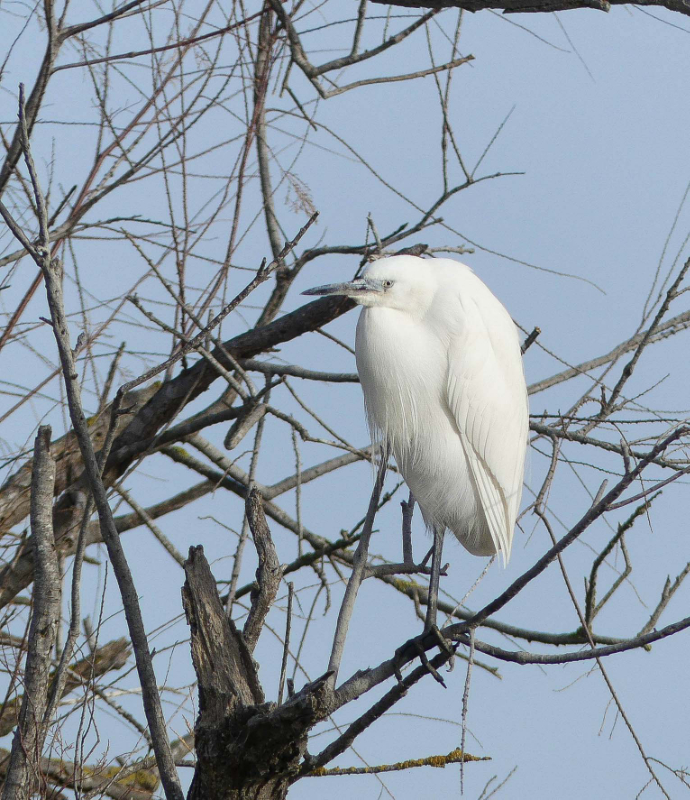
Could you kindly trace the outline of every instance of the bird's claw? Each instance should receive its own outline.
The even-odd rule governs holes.
[[[431,635],[435,639],[439,649],[445,652],[449,655],[453,655],[454,651],[453,647],[445,638],[436,624],[433,624],[426,628],[423,635]]]
[[[430,662],[422,645],[418,639],[414,639],[414,645],[421,663],[438,683],[444,687],[442,688],[447,688],[446,684],[442,677],[436,669]],[[440,637],[438,629],[434,625],[434,628]]]
[[[396,649],[393,661],[393,668],[396,679],[403,690],[405,694],[407,690],[403,683],[403,678],[401,670],[401,666],[405,663],[405,659],[404,655],[405,645],[404,645]]]
[[[426,653],[425,643],[429,634],[433,637],[440,650],[448,656],[451,662],[455,655],[456,646],[447,641],[436,625],[431,625],[421,635],[410,640],[404,645],[396,650],[393,667],[395,676],[400,685],[404,682],[400,668],[410,657],[410,647],[413,648],[423,667],[431,674],[433,678],[445,688],[447,688],[445,681],[430,661]]]

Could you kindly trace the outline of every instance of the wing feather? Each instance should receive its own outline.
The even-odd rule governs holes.
[[[461,323],[449,340],[447,398],[449,410],[456,423],[496,552],[500,552],[506,564],[510,556],[513,532],[521,497],[528,424],[527,397],[517,330],[506,309],[475,276],[471,275],[470,291],[463,291],[458,299],[462,307]]]

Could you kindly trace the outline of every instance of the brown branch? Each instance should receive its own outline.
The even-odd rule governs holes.
[[[200,715],[197,724],[197,748],[200,744],[199,729],[214,725],[238,704],[245,705],[260,704],[265,701],[254,663],[243,639],[232,622],[225,614],[219,599],[215,581],[204,555],[203,547],[191,547],[185,566],[186,579],[182,592],[183,602],[192,637],[192,656],[199,683],[199,697]],[[216,698],[225,698],[220,705]]]
[[[131,648],[127,639],[121,638],[112,641],[100,647],[92,654],[75,663],[68,669],[61,696],[69,693],[89,679],[99,677],[109,672],[123,668],[131,654]],[[22,697],[6,703],[0,716],[0,736],[4,736],[12,730],[17,722],[16,709],[24,701]],[[48,678],[51,686],[55,677],[55,671]]]
[[[523,665],[533,664],[548,665],[559,665],[602,658],[637,649],[648,649],[651,644],[679,633],[690,628],[690,617],[687,617],[665,627],[648,633],[623,640],[617,644],[608,645],[566,653],[548,654],[533,653],[526,651],[509,651],[475,640],[475,646],[477,650],[500,660]],[[457,640],[469,643],[468,638],[463,638],[459,635]]]
[[[64,39],[68,38],[112,21],[134,9],[142,4],[145,0],[129,0],[131,1],[118,7],[111,12],[93,20],[87,22],[74,24],[65,29],[62,33]]]
[[[152,800],[156,793],[158,778],[154,773],[145,771],[144,767],[139,765],[133,770],[116,766],[91,765],[87,766],[59,759],[41,758],[39,763],[40,773],[48,784],[61,787],[78,789],[82,792],[92,792],[117,800]],[[0,749],[0,779],[4,776],[9,754],[7,750]],[[62,796],[48,792],[47,797]]]
[[[531,431],[552,438],[554,437],[584,445],[592,445],[598,448],[624,456],[624,449],[620,443],[616,444],[604,440],[596,439],[579,431],[571,431],[561,427],[547,426],[535,420],[530,420],[529,426]],[[650,462],[660,466],[677,470],[684,470],[683,463],[660,457],[656,457]],[[643,459],[648,455],[641,450],[629,450],[627,455],[632,456],[636,459]]]
[[[306,760],[302,770],[302,775],[308,774],[316,768],[324,766],[351,746],[356,737],[382,716],[405,695],[410,688],[422,678],[431,674],[427,666],[423,664],[414,669],[394,686],[366,712],[348,727],[346,731],[314,758]],[[438,670],[452,658],[452,653],[442,651],[428,662],[434,670]],[[336,694],[336,708],[360,695],[346,696],[340,688]],[[401,667],[394,666],[391,675]],[[354,677],[359,677],[363,674],[359,673]]]
[[[549,655],[537,654],[524,651],[509,651],[475,640],[476,650],[501,660],[519,664],[561,664],[601,658],[635,649],[644,648],[651,644],[690,628],[690,616],[659,630],[631,638],[609,646],[591,647],[587,650]],[[404,665],[417,657],[421,649],[428,650],[438,646],[438,639],[433,634],[411,640],[398,650],[394,657],[373,668],[358,672],[338,688],[332,702],[332,710],[339,708],[399,673]],[[430,673],[423,665],[417,668],[394,687],[376,704],[358,720],[337,740],[313,760],[305,762],[303,773],[326,763],[349,747],[354,738],[392,706],[405,692],[411,683]],[[448,638],[469,646],[469,633],[460,631],[460,626],[450,626],[442,632]],[[450,659],[450,654],[442,652],[429,662],[436,670]]]
[[[341,94],[351,90],[367,86],[385,83],[401,82],[426,77],[430,75],[435,75],[441,72],[447,72],[474,60],[474,56],[469,55],[467,56],[458,58],[438,66],[420,70],[414,72],[375,78],[359,80],[327,91],[323,91],[323,98],[330,98]]]
[[[298,33],[294,27],[291,19],[278,0],[268,0],[279,18],[288,38],[291,48],[294,61],[312,81],[327,72],[338,71],[376,56],[401,42],[429,21],[438,11],[432,11],[422,16],[405,29],[387,39],[381,44],[371,49],[360,53],[352,52],[347,56],[327,62],[319,66],[315,66],[310,63],[301,43]],[[315,83],[317,89],[321,88]]]
[[[328,714],[326,676],[309,685],[285,704],[277,707],[265,703],[256,668],[244,640],[224,611],[211,573],[201,547],[192,547],[185,568],[188,577],[183,590],[184,607],[191,630],[193,664],[198,677],[200,710],[195,729],[197,762],[188,800],[208,800],[211,796],[234,800],[250,797],[259,800],[282,800],[286,797],[290,776],[296,773],[306,749],[306,734],[310,727]]]
[[[242,365],[246,370],[259,372],[270,375],[286,375],[303,379],[336,383],[359,383],[359,376],[355,373],[336,373],[311,370],[294,364],[288,365],[284,365],[271,362],[252,359],[246,359],[242,361]]]
[[[465,623],[457,623],[443,628],[442,633],[447,639],[469,644],[468,630],[485,623],[491,615],[501,608],[520,592],[538,575],[597,518],[603,514],[610,503],[616,500],[650,463],[674,441],[688,432],[688,428],[680,428],[653,448],[630,473],[626,474],[611,491],[595,503],[577,524],[540,559],[501,594],[473,616]],[[407,642],[399,649],[395,657],[372,669],[356,673],[335,692],[334,706],[339,708],[399,672],[402,666],[418,656],[421,647],[425,651],[438,645],[438,639],[432,632]],[[551,663],[564,663],[569,660],[580,660],[584,658],[593,658],[639,647],[690,627],[690,617],[657,632],[601,648],[595,647],[593,637],[587,636],[585,640],[592,649],[583,653],[571,653],[560,656],[543,658],[562,659]],[[511,654],[510,659],[519,662],[521,654]],[[490,652],[481,648],[477,642],[476,647],[482,652]]]
[[[586,375],[592,370],[616,360],[626,353],[636,348],[647,334],[644,330],[623,342],[604,355],[594,358],[537,382],[528,386],[528,394],[533,395],[559,384],[581,375]],[[671,318],[664,323],[657,326],[654,332],[648,340],[647,344],[657,343],[677,333],[690,327],[690,311],[686,311]]]
[[[524,341],[521,346],[521,352],[524,356],[525,353],[537,339],[541,332],[541,329],[538,327],[534,327],[534,328]]]
[[[333,674],[332,683],[334,684],[338,674],[344,650],[349,624],[354,610],[354,606],[359,589],[366,575],[368,560],[369,545],[378,504],[381,494],[385,477],[388,457],[388,451],[381,453],[381,458],[374,487],[372,491],[364,525],[358,546],[353,557],[351,575],[349,579],[340,609],[329,662],[329,669]]]
[[[145,55],[176,49],[188,47],[218,36],[222,36],[256,18],[262,13],[260,11],[240,21],[216,30],[203,34],[185,39],[166,45],[142,50],[116,54],[67,64],[62,64],[54,68],[53,72],[103,63],[108,63],[119,60],[130,59]],[[124,11],[115,11],[95,21],[72,26],[64,31],[64,37],[70,36],[108,21]],[[134,0],[123,9],[130,8],[140,4],[144,0]]]
[[[25,518],[29,507],[31,474],[34,463],[30,458],[14,473],[5,482],[0,489],[0,535]],[[59,495],[66,491],[83,470],[81,455],[77,439],[73,430],[51,443],[51,451],[57,465],[54,493]],[[94,446],[98,451],[102,447],[109,427],[112,406],[107,406],[103,411],[89,418],[87,422]],[[126,395],[122,404],[134,416],[155,395],[159,387],[153,385]],[[117,421],[117,433],[124,431],[127,425],[125,416],[120,416]],[[7,584],[3,572],[0,576],[0,583],[4,589]],[[0,605],[4,595],[0,591]]]
[[[585,513],[578,523],[529,569],[518,578],[500,595],[488,604],[466,623],[457,624],[445,629],[449,634],[463,631],[482,623],[519,593],[530,582],[545,570],[552,561],[591,525],[593,521],[602,515],[607,509],[639,476],[653,460],[667,449],[670,444],[688,433],[688,428],[680,427],[658,444],[628,473],[602,498]]]
[[[53,25],[48,23],[48,41],[44,57],[35,82],[24,109],[27,135],[30,137],[44,97],[62,39],[56,35]],[[0,171],[0,197],[4,193],[11,176],[19,163],[23,150],[21,141],[22,137],[21,126],[17,126]]]
[[[101,168],[115,150],[124,148],[125,138],[136,130],[139,135],[139,126],[146,112],[155,107],[159,97],[171,80],[177,77],[179,64],[193,45],[184,43],[180,48],[166,74],[157,81],[157,85],[152,95],[148,97],[123,130],[111,131],[113,135],[110,143],[99,150],[90,171],[83,184],[64,227],[68,231],[97,203],[116,188],[122,185],[146,165],[159,152],[183,133],[184,128],[180,131],[173,131],[155,144],[153,148],[124,174],[110,183],[104,185],[105,180],[94,190],[93,185]],[[43,63],[33,90],[26,104],[27,131],[29,138],[57,55],[57,50],[65,39],[65,31],[57,32],[52,12],[47,18],[49,34],[49,43]],[[40,269],[0,335],[0,350],[9,339],[41,282],[42,274]],[[13,170],[15,169],[22,151],[20,124],[16,131],[0,173],[0,196],[4,190]],[[211,7],[210,3],[204,12],[199,15],[191,32],[192,40],[204,22]],[[51,256],[57,257],[60,240],[53,245]],[[113,17],[122,12],[122,7],[111,12]],[[106,19],[101,18],[94,23],[99,24]]]
[[[272,273],[282,265],[286,256],[296,245],[319,216],[316,211],[309,220],[300,230],[293,240],[286,243],[283,249],[273,261],[266,266],[265,258],[255,276],[234,299],[224,306],[222,310],[203,328],[171,357],[161,364],[148,370],[141,376],[121,387],[118,394],[129,391],[168,369],[180,360],[188,353],[200,346],[204,345],[210,333],[214,329],[260,285],[268,279]],[[221,345],[214,350],[211,356],[223,366],[228,361],[225,346]],[[235,364],[230,364],[230,368],[234,368]]]
[[[630,570],[626,559],[626,570],[618,576],[600,603],[596,603],[596,594],[598,574],[600,568],[617,543],[634,524],[637,518],[643,514],[647,513],[656,495],[646,502],[636,508],[628,519],[618,525],[617,531],[593,562],[589,579],[586,583],[586,593],[584,617],[589,628],[596,615],[611,597],[618,587],[628,575]]]
[[[650,616],[649,620],[641,630],[639,635],[644,635],[654,629],[661,615],[674,595],[680,587],[690,572],[690,561],[678,575],[672,584],[669,576],[667,579],[662,591],[660,599],[656,607]]]
[[[121,402],[123,409],[132,406],[133,417],[127,426],[118,420],[118,430],[122,431],[116,438],[103,474],[104,485],[112,485],[131,464],[135,458],[148,451],[155,445],[157,432],[169,423],[183,407],[209,388],[219,375],[205,361],[200,361],[161,386],[155,384],[126,394]],[[353,301],[337,298],[322,298],[305,305],[265,326],[251,330],[225,342],[223,346],[235,359],[252,357],[316,329],[355,307]],[[74,433],[62,438],[73,457],[70,469],[60,470],[58,480],[66,490],[56,507],[56,514],[62,521],[62,529],[64,536],[70,531],[74,515],[78,510],[75,505],[79,487],[86,483]],[[28,471],[26,465],[7,480],[0,494],[0,524],[5,528],[23,519],[28,512],[28,493],[25,488]],[[0,606],[7,603],[32,581],[32,562],[30,553],[24,551],[18,563],[9,565],[1,575]],[[107,432],[107,412],[102,428],[95,429],[90,419],[89,429],[97,440]],[[215,349],[212,355],[231,369],[220,349]],[[218,414],[225,419],[236,416],[237,410],[229,409]],[[67,549],[71,543],[68,535],[63,544]]]
[[[179,566],[183,567],[185,559],[164,533],[160,530],[146,510],[136,502],[129,492],[120,484],[116,484],[115,489],[133,510],[140,520],[150,531],[172,558],[177,562]]]
[[[632,357],[624,367],[619,378],[610,395],[602,405],[601,410],[596,419],[602,419],[610,414],[615,408],[616,402],[628,380],[631,376],[643,352],[657,331],[672,301],[676,298],[678,291],[690,268],[690,259],[688,259],[680,270],[677,276],[669,288],[651,324],[643,334],[634,352]],[[589,428],[595,426],[595,419],[585,429],[586,434]]]
[[[289,479],[272,487],[259,487],[264,501],[264,510],[267,516],[295,534],[300,535],[314,548],[313,553],[306,553],[285,568],[284,575],[288,574],[323,557],[333,554],[344,564],[351,566],[355,555],[346,550],[359,541],[360,535],[341,539],[332,542],[314,533],[306,527],[301,526],[270,499],[294,487],[294,480]],[[188,454],[184,449],[179,448],[163,448],[163,452],[175,461],[206,477],[208,482],[201,483],[198,487],[208,487],[208,491],[221,487],[230,491],[242,499],[246,498],[246,486],[247,476],[236,464],[232,464],[222,473]],[[481,625],[510,636],[557,646],[586,643],[582,632],[553,633],[522,628],[493,619],[487,619]],[[428,595],[427,588],[396,576],[377,574],[376,578],[418,603],[426,604]],[[474,612],[457,609],[455,605],[439,601],[439,610],[462,620],[473,619]],[[608,645],[620,642],[619,638],[596,635],[595,642]],[[244,596],[256,585],[252,582],[237,591],[237,597]],[[316,472],[340,461],[340,458],[313,468]],[[302,475],[302,482],[313,476],[308,469]],[[346,454],[342,459],[346,459],[350,454]]]

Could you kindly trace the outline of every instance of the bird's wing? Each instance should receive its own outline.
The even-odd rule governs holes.
[[[502,552],[505,564],[510,556],[512,537],[521,497],[528,424],[527,398],[519,343],[515,325],[504,308],[482,283],[480,293],[467,293],[460,299],[462,307],[462,324],[448,342],[448,366],[447,397],[448,405],[459,431],[472,476],[476,484],[496,552]]]

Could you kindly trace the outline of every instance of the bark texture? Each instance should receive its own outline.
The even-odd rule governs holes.
[[[33,613],[29,631],[27,660],[24,675],[25,692],[23,697],[2,793],[2,800],[29,800],[41,787],[40,757],[50,720],[45,718],[48,702],[51,656],[60,622],[61,600],[61,576],[53,537],[52,514],[53,487],[55,479],[55,463],[50,450],[51,427],[39,427],[35,442],[31,489],[31,531],[36,560]]]
[[[201,547],[192,547],[185,565],[186,581],[183,590],[183,601],[191,632],[192,655],[199,685],[199,713],[195,729],[197,765],[187,800],[281,800],[286,797],[291,781],[297,776],[305,756],[309,729],[328,714],[330,694],[324,677],[307,686],[281,706],[265,701],[257,669],[242,634],[224,612],[212,574]]]

